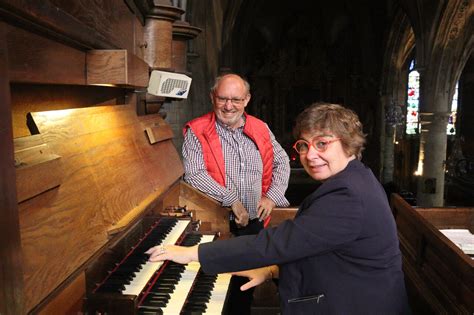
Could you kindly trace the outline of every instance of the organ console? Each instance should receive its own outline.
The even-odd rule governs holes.
[[[151,97],[146,93],[150,70],[157,69],[172,71],[172,58],[184,58],[173,54],[187,54],[182,44],[171,49],[173,21],[179,19],[184,10],[172,6],[171,1],[131,0],[78,1],[59,0],[29,1],[0,0],[0,202],[2,209],[0,225],[0,314],[69,314],[110,312],[116,310],[145,314],[162,302],[163,294],[169,299],[159,312],[176,313],[175,304],[190,313],[205,308],[218,314],[225,305],[225,294],[219,291],[221,280],[228,281],[225,275],[205,275],[194,265],[186,266],[181,279],[192,273],[196,279],[188,283],[189,294],[179,291],[180,303],[174,303],[175,297],[160,289],[170,283],[169,275],[179,268],[170,263],[147,265],[141,252],[150,243],[185,241],[183,234],[213,234],[219,231],[222,238],[228,236],[228,209],[181,181],[184,169],[173,141],[175,131],[159,112],[164,100]],[[186,227],[179,223],[177,231],[165,236],[160,233],[162,225],[171,220],[187,221]],[[293,215],[295,208],[288,211],[274,211],[273,224]],[[179,26],[179,30],[193,36],[198,34],[195,28]],[[144,262],[132,274],[127,274],[128,270],[137,261]]]
[[[168,130],[168,126],[159,115],[150,115],[145,118],[137,116],[129,105],[117,105],[30,113],[28,123],[40,132],[33,139],[16,141],[18,150],[27,150],[40,157],[38,164],[29,164],[35,176],[47,171],[60,177],[37,184],[46,186],[37,194],[19,203],[23,224],[23,251],[28,254],[25,259],[31,282],[26,282],[31,299],[51,289],[49,304],[38,305],[34,312],[41,312],[43,308],[49,313],[56,299],[80,299],[90,289],[94,294],[88,296],[86,301],[96,301],[94,305],[113,306],[126,311],[122,304],[134,306],[138,311],[139,301],[147,284],[159,268],[156,263],[146,263],[145,249],[160,243],[173,244],[179,241],[194,222],[200,221],[199,228],[201,232],[221,232],[224,237],[228,232],[228,210],[221,207],[214,201],[181,181],[182,166],[170,138],[166,137],[151,144],[144,129],[148,128]],[[144,262],[130,282],[117,284],[117,278],[134,260]],[[178,221],[172,232],[162,240],[157,241],[164,223],[171,220]],[[108,292],[113,283],[121,287],[121,297],[116,298]],[[79,291],[74,290],[73,296],[64,296],[68,285],[81,286]],[[189,205],[189,210],[173,210],[173,205]],[[61,163],[50,163],[48,151],[55,152],[52,159]],[[96,297],[105,292],[109,295],[107,299]],[[91,287],[105,279],[104,283],[96,289]],[[37,143],[46,153],[37,153]],[[18,184],[26,185],[36,181],[25,178],[28,182]],[[120,263],[115,269],[109,266],[116,263]],[[38,159],[22,159],[28,162]],[[59,186],[49,182],[60,182]],[[176,220],[184,216],[187,220]],[[111,272],[109,278],[103,276]],[[102,306],[95,309],[102,311]],[[134,314],[128,311],[123,314]]]
[[[174,131],[158,112],[160,99],[147,104],[146,92],[150,70],[171,63],[172,54],[163,54],[161,47],[171,47],[173,20],[178,20],[183,10],[172,6],[170,1],[128,0],[80,1],[22,1],[0,0],[0,180],[2,215],[0,231],[0,314],[76,314],[84,312],[101,312],[103,308],[121,305],[132,306],[133,312],[146,312],[147,303],[162,293],[151,290],[165,281],[157,276],[168,274],[171,263],[149,266],[146,262],[122,283],[120,278],[133,263],[145,259],[140,251],[151,242],[183,242],[186,234],[221,232],[222,238],[228,234],[228,211],[213,200],[181,181],[183,167],[173,141]],[[176,230],[158,241],[162,225],[170,221],[177,221]],[[172,210],[186,206],[185,212]],[[193,231],[199,222],[199,232]]]

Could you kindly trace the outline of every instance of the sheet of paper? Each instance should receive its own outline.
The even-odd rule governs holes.
[[[472,234],[469,230],[465,229],[441,229],[440,232],[441,232],[449,239],[459,247],[467,254],[470,255],[474,255],[474,234]]]

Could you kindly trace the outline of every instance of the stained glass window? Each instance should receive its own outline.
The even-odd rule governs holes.
[[[407,108],[406,129],[406,134],[417,134],[419,130],[419,117],[418,113],[419,105],[419,92],[420,88],[419,81],[420,76],[418,71],[414,70],[414,65],[415,63],[413,59],[409,67],[408,86]]]
[[[413,59],[409,67],[408,83],[407,104],[406,129],[406,134],[417,134],[419,131],[419,94],[420,86],[419,84],[420,76],[418,71],[414,70],[415,62]],[[455,135],[455,128],[456,118],[458,103],[458,84],[456,84],[455,91],[452,102],[451,107],[451,112],[450,116],[448,120],[447,129],[447,135]]]
[[[447,132],[448,135],[455,135],[456,131],[455,128],[456,118],[458,103],[458,84],[457,82],[455,89],[451,106],[451,113],[448,119]]]

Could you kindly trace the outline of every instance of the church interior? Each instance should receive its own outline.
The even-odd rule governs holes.
[[[252,96],[246,112],[265,121],[290,157],[291,173],[287,194],[291,207],[274,210],[272,225],[293,217],[304,197],[320,185],[306,175],[294,151],[292,130],[296,116],[312,103],[321,101],[344,105],[358,113],[368,140],[362,158],[385,188],[397,225],[410,304],[414,314],[474,314],[474,126],[470,126],[474,118],[474,2],[470,0],[365,0],[361,1],[209,0],[43,0],[0,0],[0,195],[1,211],[0,314],[138,314],[142,294],[110,297],[97,294],[97,284],[102,281],[109,265],[120,260],[161,216],[186,217],[193,231],[228,233],[227,212],[218,203],[183,182],[182,148],[184,123],[213,109],[208,94],[217,74],[236,73],[249,80]],[[169,92],[149,93],[153,71],[187,84],[185,96]],[[273,285],[256,291],[254,314],[280,314]],[[444,229],[465,229],[471,236],[465,250],[440,232]]]

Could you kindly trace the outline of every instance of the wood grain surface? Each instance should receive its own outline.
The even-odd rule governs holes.
[[[183,172],[181,161],[170,139],[151,145],[146,137],[143,126],[130,105],[117,105],[30,113],[43,140],[55,154],[61,156],[63,174],[60,186],[46,191],[19,204],[21,235],[24,257],[25,290],[29,308],[35,305],[72,273],[76,271],[92,256],[109,241],[108,231],[112,228],[132,211],[135,215],[130,221],[138,218],[146,208],[143,204],[152,203],[149,196],[160,196],[175,182],[179,179]],[[156,124],[166,126],[165,122],[159,116],[155,116]]]

